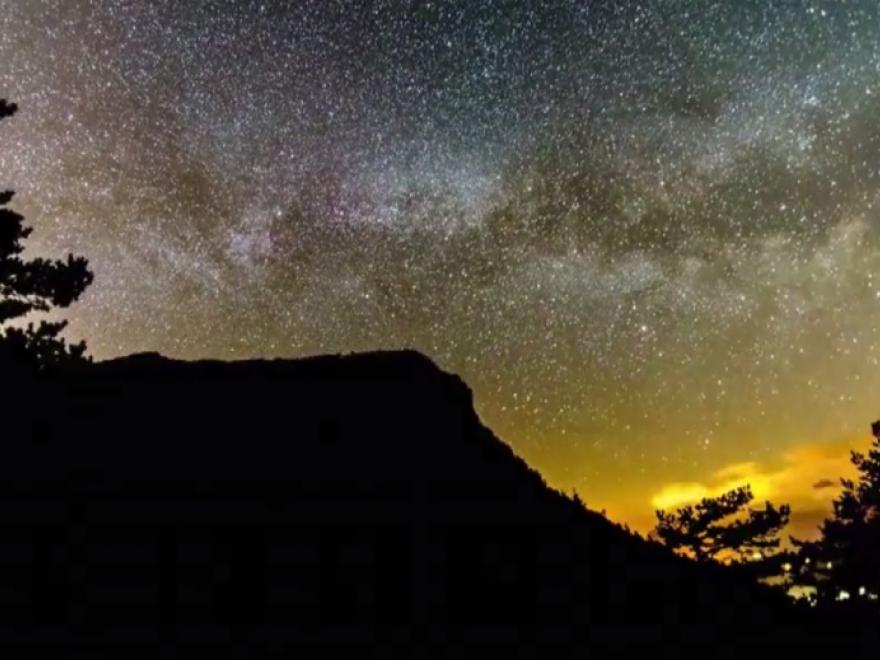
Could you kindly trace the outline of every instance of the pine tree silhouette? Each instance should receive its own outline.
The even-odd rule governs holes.
[[[864,607],[868,609],[880,609],[880,563],[877,558],[880,546],[880,444],[880,421],[872,423],[873,443],[867,454],[851,451],[851,461],[859,473],[857,481],[841,478],[842,492],[833,502],[833,515],[820,525],[821,536],[818,541],[808,542],[792,538],[792,542],[799,548],[799,561],[798,584],[815,588],[818,600],[824,603],[851,601],[848,606]]]
[[[13,191],[0,192],[0,362],[6,372],[12,367],[42,368],[85,359],[85,342],[69,345],[59,335],[67,325],[66,321],[42,321],[37,325],[30,323],[26,326],[7,326],[8,322],[35,312],[49,312],[53,307],[65,308],[75,301],[94,279],[85,258],[69,255],[65,261],[37,258],[26,261],[20,256],[24,249],[22,242],[30,236],[32,229],[23,225],[24,217],[7,207],[13,197]],[[12,116],[18,109],[16,105],[0,98],[0,120]]]
[[[689,505],[672,512],[656,511],[658,523],[652,535],[677,553],[691,557],[698,561],[720,561],[745,568],[756,577],[766,577],[778,574],[786,554],[779,551],[779,533],[788,523],[791,509],[787,504],[777,507],[766,501],[764,509],[752,509],[748,506],[754,498],[750,486],[746,485],[713,498],[705,498],[695,505]]]

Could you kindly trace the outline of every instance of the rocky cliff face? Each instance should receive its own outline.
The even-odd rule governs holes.
[[[8,630],[0,645],[50,645],[83,651],[113,648],[128,659],[159,639],[174,649],[257,657],[276,652],[370,649],[384,657],[479,657],[504,653],[516,657],[571,657],[587,650],[672,647],[676,655],[796,640],[806,635],[803,618],[781,596],[736,580],[720,568],[697,566],[631,534],[546,486],[540,477],[479,422],[467,385],[415,352],[399,352],[280,361],[186,363],[145,354],[91,365],[76,373],[58,374],[5,398],[9,418],[19,420],[16,432],[5,440],[0,507],[0,621]]]

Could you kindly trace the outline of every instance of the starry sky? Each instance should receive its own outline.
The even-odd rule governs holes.
[[[70,313],[70,338],[85,338],[97,359],[149,349],[182,358],[280,356],[416,347],[472,385],[481,417],[558,488],[578,491],[588,504],[644,530],[655,506],[669,506],[749,480],[759,496],[791,503],[804,526],[826,508],[851,447],[864,443],[869,423],[880,415],[880,18],[877,0],[601,1],[355,1],[0,0],[0,95],[20,104],[18,116],[3,123],[0,158],[3,186],[17,189],[16,207],[36,229],[30,242],[33,254],[81,253],[90,259],[97,281]]]

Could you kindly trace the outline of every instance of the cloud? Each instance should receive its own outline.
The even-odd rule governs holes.
[[[852,477],[855,471],[850,461],[850,449],[863,449],[871,443],[866,436],[837,441],[808,443],[788,448],[775,460],[763,465],[753,461],[732,463],[717,470],[701,481],[673,482],[666,484],[652,497],[651,502],[655,509],[670,509],[694,503],[705,497],[714,497],[737,487],[749,484],[757,502],[772,500],[775,504],[788,503],[805,522],[802,527],[809,528],[830,513],[833,489],[839,483],[827,476]]]
[[[706,497],[710,497],[714,494],[710,488],[703,484],[698,482],[676,482],[664,485],[660,492],[656,494],[652,499],[652,503],[656,509],[667,509],[698,501]]]
[[[770,496],[775,491],[773,474],[762,471],[756,462],[741,462],[725,466],[717,470],[705,482],[674,482],[664,485],[651,501],[655,508],[666,509],[694,503],[705,497],[714,497],[740,486],[749,484],[757,501]]]

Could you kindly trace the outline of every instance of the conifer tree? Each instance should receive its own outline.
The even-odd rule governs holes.
[[[756,567],[762,566],[766,575],[775,574],[776,559],[780,558],[779,548],[780,542],[779,533],[788,523],[791,509],[787,504],[776,507],[768,501],[763,509],[753,509],[748,506],[754,498],[750,486],[746,485],[713,498],[704,498],[698,504],[685,506],[673,512],[656,511],[658,522],[653,535],[671,549],[678,553],[700,561],[714,560]],[[758,577],[763,571],[755,571]]]
[[[50,311],[54,308],[65,308],[77,299],[93,280],[86,258],[70,255],[64,260],[53,260],[42,258],[22,259],[23,243],[33,230],[23,224],[24,217],[7,207],[13,198],[13,191],[0,192],[0,368],[8,375],[12,369],[24,367],[38,369],[84,359],[85,343],[68,345],[59,335],[66,326],[66,321],[42,321],[36,325],[8,324],[33,313]],[[0,98],[0,120],[10,117],[17,111],[17,106]]]
[[[872,424],[874,440],[867,454],[851,451],[851,461],[858,472],[857,480],[841,479],[842,492],[834,501],[832,515],[820,525],[820,537],[817,541],[809,542],[791,539],[799,549],[799,583],[815,588],[818,599],[824,602],[847,601],[861,601],[865,607],[877,608],[880,597],[880,493],[880,420]]]

